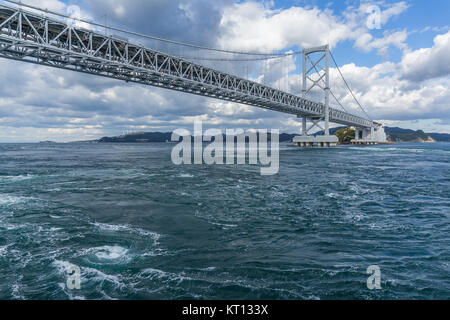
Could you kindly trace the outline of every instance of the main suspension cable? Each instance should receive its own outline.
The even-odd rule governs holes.
[[[267,53],[247,52],[228,50],[220,49],[197,45],[180,42],[152,36],[122,29],[110,26],[107,26],[102,24],[81,19],[52,11],[27,4],[17,1],[9,0],[5,0],[5,2],[12,3],[19,6],[23,6],[31,9],[58,16],[83,23],[89,24],[94,26],[111,30],[148,39],[192,48],[199,49],[216,52],[240,55],[258,56],[273,57],[278,56],[282,57],[287,54]]]
[[[371,117],[368,114],[364,109],[356,97],[342,73],[333,55],[330,50],[330,54],[334,63],[336,66],[346,86],[356,102],[365,115],[369,118],[368,119],[372,121]]]
[[[303,52],[301,51],[296,51],[294,52],[293,52],[282,54],[272,56],[256,58],[241,59],[223,58],[209,58],[195,57],[181,56],[177,56],[178,58],[195,61],[212,61],[233,62],[237,62],[256,61],[260,61],[271,60],[280,59],[300,54]],[[253,54],[248,54],[251,55]]]

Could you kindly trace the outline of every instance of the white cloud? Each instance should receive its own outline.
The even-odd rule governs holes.
[[[382,25],[383,25],[387,24],[390,19],[403,13],[409,8],[409,5],[404,1],[396,3],[395,3],[390,6],[386,7],[388,8],[384,10],[381,13],[381,19]]]
[[[403,50],[407,50],[408,48],[406,42],[408,35],[406,29],[401,31],[393,32],[385,31],[383,38],[374,38],[370,33],[365,33],[356,39],[355,43],[355,47],[367,52],[376,49],[379,55],[388,58],[388,49],[392,46],[396,47]]]
[[[221,22],[221,28],[224,34],[218,39],[219,47],[245,51],[256,51],[269,52],[273,50],[279,50],[294,45],[299,45],[302,47],[310,47],[329,43],[334,46],[337,42],[346,38],[351,31],[349,27],[344,24],[339,22],[329,11],[323,11],[317,8],[307,9],[300,7],[293,7],[283,10],[277,10],[266,6],[262,3],[252,2],[243,2],[232,5],[226,8]]]
[[[223,48],[245,51],[264,52],[269,52],[297,45],[304,48],[328,44],[333,48],[340,42],[348,40],[355,41],[355,47],[364,51],[378,50],[378,54],[386,57],[389,47],[394,46],[403,50],[407,49],[406,41],[408,36],[406,30],[394,32],[386,31],[382,38],[375,38],[367,27],[367,8],[372,4],[363,2],[358,8],[348,7],[343,17],[336,16],[333,11],[326,9],[322,10],[316,7],[309,8],[305,7],[293,7],[286,9],[275,9],[269,4],[250,1],[235,3],[224,10],[220,26],[223,31],[218,40],[218,45]],[[381,24],[385,25],[391,19],[407,10],[408,6],[404,1],[388,5],[380,3],[386,10],[381,10]]]
[[[401,68],[404,78],[416,81],[421,81],[438,77],[441,77],[450,75],[450,31],[445,34],[442,34],[435,37],[433,47],[429,48],[425,48],[407,53],[403,58]]]
[[[66,8],[66,4],[61,1],[57,0],[21,0],[22,3],[41,8],[60,13],[65,13]]]
[[[450,79],[438,79],[426,81],[420,84],[415,84],[405,79],[401,79],[401,74],[397,71],[400,67],[401,63],[397,65],[390,62],[386,62],[375,66],[371,68],[357,66],[353,64],[349,64],[341,67],[343,73],[356,95],[358,99],[373,118],[378,119],[386,119],[391,120],[414,119],[448,118],[450,114],[450,105],[446,102],[450,100],[450,93],[448,89],[450,83]],[[342,83],[336,70],[332,70],[332,87],[336,94],[344,105],[354,113],[361,113],[358,109],[357,105],[350,94]]]
[[[379,55],[388,58],[388,50],[390,46],[393,46],[403,50],[407,49],[406,41],[408,36],[407,30],[397,31],[392,31],[388,30],[384,31],[382,38],[377,38],[372,35],[370,30],[367,27],[367,21],[368,17],[367,13],[369,8],[375,5],[380,9],[380,27],[383,28],[393,18],[405,12],[410,6],[405,2],[400,2],[389,4],[387,4],[383,1],[373,2],[375,1],[365,1],[367,2],[362,2],[358,8],[349,7],[344,14],[346,24],[350,26],[353,32],[348,36],[355,41],[354,46],[356,48],[368,52],[375,49]]]

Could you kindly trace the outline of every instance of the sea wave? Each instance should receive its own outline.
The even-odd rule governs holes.
[[[145,278],[156,279],[160,280],[164,282],[170,282],[174,281],[178,283],[180,283],[184,281],[193,280],[192,278],[182,274],[179,274],[170,272],[166,272],[162,270],[158,269],[150,268],[146,268],[140,272],[138,276],[141,278]]]
[[[182,173],[184,174],[180,174],[176,175],[176,177],[183,178],[194,178],[195,176],[191,174]]]
[[[9,206],[14,205],[32,200],[34,199],[30,198],[6,194],[0,194],[0,206]]]
[[[81,290],[86,285],[97,287],[99,292],[107,299],[114,299],[104,292],[103,288],[107,285],[112,285],[113,288],[117,289],[121,289],[127,286],[120,275],[114,275],[108,274],[92,267],[78,266],[77,265],[65,260],[55,260],[52,264],[56,270],[58,274],[64,282],[59,284],[60,287],[68,297],[69,299],[78,300],[83,300],[86,298],[84,296],[80,296],[74,295],[73,290],[68,290],[66,286],[65,281],[68,275],[68,271],[73,267],[79,267],[80,269],[80,278]]]
[[[0,175],[0,183],[11,182],[17,182],[21,181],[28,180],[35,178],[37,176],[30,174],[26,174],[24,175],[20,175],[12,176],[8,175],[4,176]]]
[[[36,145],[21,154],[19,148],[0,162],[0,171],[7,174],[0,183],[0,264],[6,271],[1,278],[0,299],[344,299],[371,299],[446,298],[450,290],[448,282],[448,236],[449,200],[448,193],[449,145],[429,144],[405,144],[332,150],[298,150],[280,153],[280,170],[278,176],[262,177],[257,166],[175,166],[170,161],[170,147],[156,151],[151,144],[116,151],[108,144],[59,145],[57,152],[40,150]],[[383,277],[383,290],[369,291],[365,285],[367,266],[379,264]],[[82,290],[67,290],[67,268],[77,264],[81,269]],[[157,179],[151,177],[149,173],[158,173]]]
[[[123,232],[135,234],[140,236],[151,237],[156,243],[161,237],[161,235],[155,232],[149,231],[141,228],[133,227],[129,225],[124,225],[110,224],[95,222],[94,221],[93,225],[102,231],[117,232]]]
[[[88,262],[95,264],[125,264],[131,261],[133,257],[130,253],[129,249],[116,245],[110,246],[105,244],[105,246],[90,248],[82,250],[78,255],[85,257]]]
[[[0,246],[0,257],[2,257],[6,255],[7,253],[8,247],[9,249],[10,244],[4,246]]]

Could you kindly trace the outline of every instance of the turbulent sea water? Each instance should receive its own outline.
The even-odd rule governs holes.
[[[285,147],[280,151],[280,171],[277,176],[262,177],[258,166],[174,166],[170,159],[172,144],[0,144],[0,299],[420,299],[449,299],[450,292],[450,144],[402,144],[372,147],[344,147],[322,150],[303,150]],[[381,268],[381,290],[368,291],[366,270],[372,264]],[[66,286],[68,268],[74,265],[81,269],[81,290],[69,290]]]

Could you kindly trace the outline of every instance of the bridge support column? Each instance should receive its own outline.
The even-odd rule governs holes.
[[[329,69],[329,60],[330,52],[328,44],[325,49],[325,72],[326,76],[325,83],[326,85],[324,89],[325,93],[325,106],[324,110],[325,132],[325,136],[329,136],[330,135],[329,128],[329,121],[330,97],[330,90]]]
[[[338,139],[335,135],[330,135],[330,81],[329,70],[330,54],[329,45],[318,47],[303,50],[303,63],[302,74],[303,78],[302,87],[302,94],[303,98],[307,98],[308,93],[316,87],[324,91],[324,99],[323,110],[321,110],[321,114],[313,114],[309,115],[309,119],[305,116],[300,115],[297,117],[302,117],[302,136],[296,137],[294,139],[294,143],[302,147],[307,146],[330,147],[338,145]],[[316,127],[324,132],[324,136],[308,136],[308,132]],[[318,72],[319,80],[313,81],[311,75]],[[311,120],[313,123],[309,129],[307,129],[307,120]],[[319,125],[320,120],[321,121],[325,122],[323,127]],[[313,57],[315,53],[320,53],[319,57]]]
[[[307,136],[307,119],[308,118],[304,117],[302,119],[302,134],[303,136]]]

